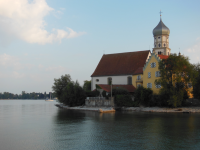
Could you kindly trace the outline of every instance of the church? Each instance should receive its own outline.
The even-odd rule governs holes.
[[[149,50],[129,52],[124,53],[104,54],[101,59],[95,70],[91,76],[91,89],[92,91],[96,89],[96,85],[100,86],[104,91],[110,92],[111,88],[110,84],[111,82],[113,88],[121,87],[126,89],[130,92],[133,93],[137,87],[141,86],[152,89],[154,94],[158,94],[161,85],[155,85],[154,81],[160,77],[160,72],[158,68],[159,62],[160,60],[168,58],[172,50],[169,47],[169,37],[170,31],[168,27],[164,24],[160,14],[160,21],[157,26],[153,29],[154,45],[152,52]]]

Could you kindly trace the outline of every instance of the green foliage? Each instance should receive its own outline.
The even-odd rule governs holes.
[[[53,84],[52,88],[58,98],[59,102],[60,102],[66,105],[73,106],[79,106],[84,104],[86,96],[85,92],[82,87],[81,87],[77,81],[75,82],[71,81],[71,79],[70,75],[63,75],[65,76],[60,76],[62,77],[58,79],[54,79],[54,86]]]
[[[83,87],[84,91],[91,91],[91,81],[89,81],[85,80],[84,83]]]
[[[134,106],[134,102],[132,100],[131,95],[116,95],[115,98],[115,105],[119,107],[130,107]]]
[[[129,93],[126,89],[119,87],[115,88],[113,88],[112,91],[112,96],[121,95],[129,95]]]
[[[184,93],[188,88],[188,83],[195,83],[196,75],[197,75],[195,71],[194,70],[194,65],[191,65],[188,58],[183,56],[177,56],[175,53],[173,56],[173,54],[169,56],[168,59],[163,59],[163,60],[159,62],[159,68],[161,76],[161,78],[156,80],[155,83],[160,83],[162,87],[159,94],[165,99],[162,99],[166,102],[167,100],[168,105],[173,107],[177,107],[182,105],[182,103],[186,97]]]
[[[47,98],[43,96],[45,95],[41,93],[34,93],[36,92],[29,93],[25,93],[25,91],[23,91],[22,94],[18,94],[20,95],[7,92],[1,93],[0,94],[0,99],[44,99]],[[53,99],[53,96],[52,97]]]
[[[200,99],[200,85],[199,87],[200,83],[200,64],[199,63],[195,65],[194,72],[195,70],[197,74],[196,81],[197,82],[193,83],[194,87],[193,85],[193,92],[194,98]]]
[[[141,105],[139,104],[143,105],[148,106],[152,105],[151,102],[153,92],[152,90],[148,88],[143,88],[145,87],[142,86],[138,87],[135,91],[134,96],[134,100],[137,105]]]
[[[85,94],[86,92],[86,97],[95,97],[99,96],[100,92],[96,90],[92,91],[86,91]]]
[[[106,91],[103,91],[102,94],[102,96],[106,98],[107,99],[109,99],[110,95],[111,96],[109,92],[108,95]]]

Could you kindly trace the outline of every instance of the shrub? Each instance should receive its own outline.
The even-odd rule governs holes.
[[[135,90],[134,99],[135,102],[142,105],[149,106],[151,105],[151,101],[153,92],[151,89],[142,87],[141,85],[140,87],[139,87]]]
[[[60,102],[66,105],[73,106],[79,106],[84,104],[85,102],[86,95],[84,90],[83,89],[79,84],[77,80],[76,82],[71,81],[71,79],[70,75],[63,75],[65,76],[60,76],[62,77],[58,79],[54,79],[54,86],[53,84],[52,88],[55,93],[55,94],[58,98],[59,102]]]
[[[130,107],[134,106],[134,102],[132,100],[131,95],[115,95],[115,105],[119,107]]]
[[[119,95],[129,95],[129,93],[126,89],[119,87],[117,88],[113,88],[112,91],[112,96]]]
[[[100,92],[96,90],[92,91],[86,91],[85,94],[86,92],[86,97],[95,97],[99,96],[99,94]]]

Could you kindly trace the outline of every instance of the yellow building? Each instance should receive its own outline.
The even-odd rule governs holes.
[[[162,88],[160,84],[155,85],[155,80],[160,78],[159,63],[162,59],[167,59],[171,53],[171,49],[169,47],[169,37],[170,31],[168,27],[163,23],[160,16],[160,21],[157,26],[153,29],[154,47],[151,54],[150,50],[144,51],[136,51],[132,52],[124,53],[111,54],[103,55],[99,63],[94,72],[91,76],[91,86],[93,91],[96,87],[96,85],[100,86],[103,89],[109,92],[111,88],[109,84],[111,82],[113,86],[118,87],[122,87],[128,89],[129,92],[133,93],[137,87],[141,86],[152,89],[154,94],[158,94],[160,89]],[[192,97],[191,91],[192,91],[191,85],[187,93]]]
[[[158,55],[154,53],[152,53],[152,54],[148,61],[145,65],[143,69],[143,87],[147,88],[151,88],[153,91],[153,93],[158,94],[159,92],[160,87],[161,89],[161,85],[157,85],[154,83],[156,79],[158,79],[160,76],[160,72],[158,68],[159,68],[159,61],[164,58],[168,58],[168,56],[162,55]]]

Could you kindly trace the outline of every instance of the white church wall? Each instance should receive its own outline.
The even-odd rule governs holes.
[[[111,77],[112,79],[112,84],[120,84],[127,85],[128,83],[128,78],[129,76],[132,77],[132,75],[126,75],[124,76],[108,76],[94,77],[91,78],[91,90],[93,90],[97,87],[94,85],[99,84],[108,84],[108,78]],[[98,78],[98,83],[97,81]]]

